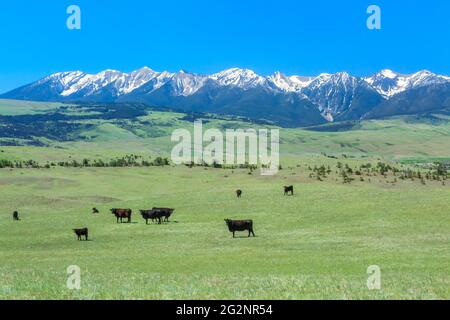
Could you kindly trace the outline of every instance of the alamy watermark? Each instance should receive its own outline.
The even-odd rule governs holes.
[[[380,30],[381,28],[381,8],[377,5],[370,5],[367,9],[367,14],[371,15],[367,18],[366,26],[367,25],[368,30]]]
[[[367,288],[370,290],[380,290],[381,288],[381,268],[377,265],[372,265],[367,268],[367,273],[369,276],[367,280]]]
[[[81,28],[81,10],[79,6],[77,5],[71,5],[67,8],[66,12],[69,16],[66,21],[66,25],[69,30],[80,30]]]
[[[69,30],[81,30],[81,8],[77,5],[71,5],[67,7],[66,13],[70,16],[66,19],[66,25]],[[381,30],[381,8],[377,5],[373,4],[368,7],[366,12],[369,16],[366,21],[366,25],[369,30]]]
[[[171,151],[171,161],[176,164],[184,164],[189,163],[215,165],[253,165],[261,167],[261,175],[274,175],[278,173],[279,167],[279,129],[227,129],[224,133],[218,129],[209,129],[203,132],[203,125],[202,121],[194,121],[193,139],[190,131],[186,129],[178,129],[173,132],[171,139],[172,142],[178,142]]]
[[[80,290],[81,288],[81,268],[76,265],[72,265],[67,268],[67,273],[69,276],[67,280],[66,285],[69,290]]]

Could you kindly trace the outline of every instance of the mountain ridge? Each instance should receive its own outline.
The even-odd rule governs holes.
[[[312,77],[294,75],[288,76],[280,72],[267,76],[262,76],[249,69],[232,68],[208,75],[190,73],[182,70],[173,74],[167,71],[159,72],[147,67],[127,73],[110,69],[94,74],[89,74],[81,71],[61,72],[50,75],[30,84],[15,89],[0,96],[7,99],[65,102],[71,101],[88,102],[136,102],[152,104],[156,106],[168,106],[185,111],[203,111],[271,119],[275,123],[286,126],[304,126],[343,120],[355,120],[362,119],[368,115],[386,114],[375,110],[380,106],[389,110],[388,114],[395,113],[389,105],[392,100],[398,106],[397,96],[424,87],[436,88],[441,95],[446,95],[447,86],[444,86],[444,94],[439,85],[450,84],[450,77],[436,74],[426,70],[407,75],[385,69],[369,77],[357,77],[345,72],[339,72],[332,74],[325,73]],[[421,90],[440,103],[447,100],[437,99],[432,91]],[[431,109],[429,105],[421,101],[427,110]],[[403,103],[410,105],[415,102],[408,101]],[[401,105],[399,111],[406,109]],[[442,107],[437,105],[435,109]]]

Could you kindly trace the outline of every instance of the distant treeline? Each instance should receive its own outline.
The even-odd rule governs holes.
[[[166,157],[157,157],[153,159],[146,159],[138,155],[128,155],[119,158],[115,158],[108,160],[96,159],[92,160],[88,159],[78,160],[71,160],[52,162],[47,162],[43,164],[33,160],[21,161],[16,161],[0,159],[0,168],[40,168],[63,167],[142,167],[165,166],[171,165],[170,160]],[[211,164],[205,162],[199,163],[190,162],[183,165],[191,168],[196,167],[205,167],[225,169],[248,169],[250,174],[261,166],[252,164],[226,165],[215,162]],[[262,165],[263,169],[268,167]],[[281,165],[278,170],[282,170]]]
[[[106,160],[98,159],[92,160],[88,159],[78,160],[71,160],[55,162],[48,162],[43,164],[33,160],[21,161],[15,161],[0,159],[0,168],[40,168],[63,167],[142,167],[163,166],[170,165],[169,159],[165,157],[157,157],[154,159],[145,159],[141,156],[135,155],[127,155],[123,157]]]
[[[371,163],[362,164],[357,167],[350,167],[349,165],[338,162],[334,170],[336,174],[342,178],[344,184],[350,183],[358,177],[360,181],[365,181],[364,176],[370,181],[371,177],[381,176],[387,179],[389,174],[393,179],[391,183],[398,183],[398,179],[403,180],[420,180],[422,184],[426,184],[425,180],[432,181],[441,181],[443,185],[449,177],[450,164],[436,162],[426,170],[421,169],[414,170],[410,167],[406,168],[399,168],[393,165],[379,162],[375,165]],[[308,170],[311,171],[310,178],[315,178],[320,181],[327,178],[333,171],[330,166],[321,165],[321,166],[308,167]]]
[[[203,161],[199,163],[191,162],[185,163],[184,165],[190,168],[197,167],[206,167],[225,169],[249,169],[250,171],[251,172],[257,170],[259,167],[258,165],[246,163],[244,164],[238,164],[233,165],[227,164],[222,164],[218,162],[214,161],[214,162],[210,164],[204,161]],[[263,165],[261,167],[266,168],[268,167]],[[280,171],[282,169],[280,165],[279,167]]]

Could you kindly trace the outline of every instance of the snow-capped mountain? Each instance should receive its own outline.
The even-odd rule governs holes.
[[[280,72],[277,72],[267,78],[268,82],[273,84],[274,88],[280,89],[286,92],[301,92],[302,89],[307,87],[314,79],[314,77],[291,76],[287,76]]]
[[[438,75],[426,70],[407,75],[400,74],[388,69],[385,69],[372,76],[364,79],[372,87],[385,97],[389,98],[404,91],[415,88],[432,84],[442,84],[450,81],[450,77],[446,76]]]
[[[332,74],[321,74],[311,82],[308,86],[303,89],[303,91],[313,102],[317,104],[321,112],[336,115],[342,112],[351,105],[357,87],[361,85],[360,81],[356,78],[351,76],[345,72]]]
[[[175,73],[155,71],[147,67],[126,73],[115,70],[106,70],[96,74],[90,74],[80,71],[56,73],[33,83],[4,94],[0,98],[44,101],[105,102],[141,102],[159,106],[169,106],[176,109],[236,114],[277,120],[277,115],[286,113],[283,117],[283,123],[292,126],[308,124],[308,118],[312,124],[338,120],[361,119],[379,105],[386,104],[398,95],[421,87],[436,86],[450,83],[450,77],[423,71],[408,75],[402,74],[386,69],[366,78],[355,77],[345,72],[330,74],[325,73],[314,77],[307,77],[294,75],[290,76],[277,72],[269,76],[262,76],[249,69],[232,68],[210,75],[203,75],[180,71]],[[419,92],[430,92],[428,89]]]
[[[254,71],[247,69],[231,68],[215,74],[211,75],[209,78],[216,81],[219,85],[224,86],[235,86],[240,88],[245,89],[253,88],[257,86],[263,86],[267,84],[267,78],[257,75]]]
[[[124,74],[116,81],[116,85],[117,89],[119,95],[127,94],[131,92],[140,87],[146,83],[154,79],[161,78],[170,77],[170,75],[161,75],[161,73],[156,72],[151,69],[147,67],[145,67],[138,70],[134,71],[129,74]]]
[[[78,81],[74,85],[66,86],[64,91],[60,93],[61,96],[66,97],[77,97],[81,98],[95,95],[97,94],[106,87],[113,83],[115,83],[121,79],[124,79],[124,74],[119,71],[113,70],[107,70],[99,73],[95,75],[90,75],[86,74]],[[68,78],[72,77],[69,73]]]
[[[206,76],[191,74],[193,73],[188,73],[182,70],[176,74],[171,77],[170,81],[173,91],[173,95],[178,96],[188,96],[192,95],[198,91],[199,89],[203,87],[205,83],[208,78]]]

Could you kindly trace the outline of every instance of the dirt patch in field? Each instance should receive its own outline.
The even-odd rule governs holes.
[[[0,178],[0,185],[4,185],[27,186],[35,186],[44,189],[48,189],[54,187],[63,187],[76,185],[79,183],[74,180],[63,178],[36,177],[8,177],[6,178]]]

